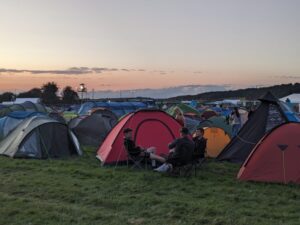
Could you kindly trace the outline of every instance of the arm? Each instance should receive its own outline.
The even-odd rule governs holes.
[[[177,139],[175,140],[168,145],[168,148],[171,149],[175,148],[177,144],[178,140]]]

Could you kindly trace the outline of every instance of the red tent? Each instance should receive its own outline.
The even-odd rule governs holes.
[[[173,117],[162,111],[149,109],[147,110],[140,110],[129,114],[124,117],[111,131],[107,136],[103,143],[100,147],[97,153],[97,158],[101,160],[102,164],[112,164],[126,160],[126,156],[123,144],[124,137],[123,134],[123,130],[127,128],[133,129],[133,135],[136,145],[147,148],[153,146],[157,148],[156,154],[168,154],[168,144],[174,139],[179,137],[179,131],[181,126]]]
[[[300,184],[300,123],[287,123],[278,127],[271,131],[263,138],[261,140],[253,150],[241,168],[238,175],[238,179],[242,180],[261,181],[263,182],[296,183]]]

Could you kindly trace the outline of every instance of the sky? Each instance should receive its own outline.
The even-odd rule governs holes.
[[[157,95],[162,90],[171,90],[170,95],[179,95],[188,92],[231,89],[287,83],[300,82],[300,1],[295,0],[145,0],[36,0],[2,0],[0,6],[0,92],[7,91],[19,92],[40,86],[49,81],[54,81],[62,88],[67,85],[76,89],[80,83],[85,83],[89,91],[93,90],[98,93],[118,93],[122,91],[141,92],[138,94]]]

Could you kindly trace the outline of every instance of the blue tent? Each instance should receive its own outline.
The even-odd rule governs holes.
[[[78,112],[79,115],[86,115],[92,109],[102,107],[102,108],[106,108],[110,110],[119,117],[121,117],[126,114],[137,110],[139,109],[148,108],[148,105],[142,102],[87,102],[83,104],[82,104]]]

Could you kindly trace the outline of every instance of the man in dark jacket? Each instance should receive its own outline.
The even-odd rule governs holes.
[[[203,137],[204,133],[204,129],[202,128],[197,128],[197,129],[195,133],[195,137],[194,135],[193,140],[195,144],[195,148],[193,156],[193,158],[197,160],[202,159],[205,157],[206,147],[207,143],[207,139],[206,139]]]
[[[138,157],[147,158],[152,160],[152,166],[155,166],[155,161],[160,161],[158,162],[164,163],[165,161],[166,160],[162,157],[155,154],[156,150],[156,148],[154,147],[143,148],[139,146],[136,146],[135,142],[133,141],[132,136],[133,130],[129,128],[127,128],[123,131],[124,135],[124,146],[126,149],[129,155],[136,157]]]
[[[155,170],[155,171],[160,172],[164,172],[171,171],[174,167],[178,166],[182,166],[188,164],[192,159],[195,145],[194,144],[192,140],[190,140],[189,135],[189,131],[187,128],[183,127],[180,131],[181,136],[182,137],[175,140],[171,143],[169,145],[170,152],[168,157],[166,161],[163,165],[156,169]]]

